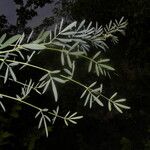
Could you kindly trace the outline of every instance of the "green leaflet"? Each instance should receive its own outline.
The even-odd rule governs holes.
[[[112,102],[108,101],[108,110],[111,111],[112,110],[111,103]]]
[[[76,26],[77,22],[76,21],[72,23],[65,28],[61,31],[63,33],[71,29]]]
[[[8,76],[9,70],[8,66],[5,73],[4,83],[6,83]]]
[[[56,86],[53,80],[51,81],[52,87],[52,88],[55,100],[56,102],[58,99],[58,95],[57,91]]]
[[[104,64],[100,64],[100,66],[109,70],[110,70],[114,71],[115,69],[110,66]]]
[[[12,77],[15,82],[17,79],[15,74],[11,67],[9,67],[9,70]]]
[[[47,48],[43,45],[39,44],[23,44],[22,47],[25,48],[35,50],[42,50]]]
[[[1,101],[0,100],[0,105],[4,112],[6,111],[5,107]],[[1,98],[1,97],[0,96],[0,98]]]
[[[33,40],[33,44],[38,44],[46,40],[50,33],[49,31],[44,31],[46,32],[42,32],[40,36],[39,34],[39,36],[34,42]]]
[[[0,44],[2,44],[6,37],[6,33],[2,35],[0,39]]]
[[[60,78],[54,77],[53,76],[53,80],[54,80],[60,83],[65,83],[66,81]]]
[[[126,101],[127,100],[122,98],[120,99],[115,100],[113,99],[117,96],[117,92],[116,92],[109,98],[108,103],[108,108],[110,112],[112,109],[112,105],[115,107],[118,112],[123,113],[122,109],[130,109],[130,107],[123,104],[119,104]]]
[[[19,33],[18,35],[16,35],[10,38],[5,42],[1,45],[0,49],[1,49],[5,48],[9,46],[18,40],[21,36]],[[1,38],[4,38],[5,36],[4,34],[4,37]],[[4,39],[0,39],[2,40]]]

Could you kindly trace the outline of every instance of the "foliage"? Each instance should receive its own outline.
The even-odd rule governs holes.
[[[128,18],[128,22],[129,24],[126,33],[127,33],[125,38],[121,39],[118,45],[111,48],[110,56],[111,60],[116,67],[115,68],[119,73],[120,82],[119,82],[113,78],[114,82],[110,85],[108,85],[108,89],[114,88],[119,89],[123,94],[125,94],[132,108],[125,118],[120,117],[119,122],[116,115],[111,116],[111,119],[106,119],[107,117],[105,115],[106,122],[103,124],[105,132],[99,136],[100,142],[101,144],[100,149],[122,149],[114,147],[119,144],[118,139],[114,138],[111,144],[112,138],[109,137],[115,135],[119,138],[126,137],[130,142],[133,147],[130,149],[136,149],[140,150],[146,148],[144,149],[149,149],[148,143],[149,139],[149,134],[146,129],[149,128],[150,121],[149,117],[150,112],[149,105],[150,105],[149,101],[150,97],[149,92],[150,91],[149,84],[149,78],[150,74],[149,67],[150,69],[149,56],[149,38],[150,32],[149,28],[150,20],[150,0],[128,0],[130,1],[122,0],[123,1],[115,0],[107,0],[109,1],[101,0],[85,0],[76,0],[76,2],[70,5],[71,9],[68,8],[67,1],[65,6],[60,8],[63,10],[59,14],[62,15],[64,10],[64,16],[71,13],[71,18],[78,20],[85,18],[89,20],[97,21],[104,25],[108,20],[122,16],[122,15]],[[111,127],[107,128],[106,124],[107,121],[111,124],[112,121],[115,125]],[[111,130],[109,135],[102,141],[104,137],[109,129]],[[95,134],[95,132],[90,134],[92,138]],[[106,141],[107,146],[102,147]],[[82,136],[87,137],[83,132]],[[97,116],[96,120],[99,120],[99,116]],[[99,123],[100,128],[103,126]],[[117,128],[117,132],[113,130]],[[97,132],[101,132],[101,128]],[[88,148],[90,144],[87,142]],[[105,84],[105,88],[107,87]],[[92,142],[91,146],[93,146]]]
[[[44,94],[51,88],[54,98],[56,103],[60,98],[58,92],[58,83],[63,84],[71,82],[81,87],[83,91],[80,98],[85,100],[84,106],[88,105],[91,109],[94,103],[98,104],[100,106],[104,106],[106,102],[108,105],[108,110],[111,111],[114,107],[118,112],[122,113],[124,109],[130,109],[130,107],[125,104],[126,99],[122,98],[117,99],[117,92],[114,92],[110,97],[104,96],[103,84],[98,85],[96,80],[89,85],[84,84],[75,79],[76,68],[78,68],[77,63],[79,59],[83,59],[90,64],[87,66],[87,72],[91,72],[95,73],[98,77],[102,76],[106,76],[110,77],[110,72],[115,70],[109,63],[110,60],[102,57],[100,54],[105,52],[109,48],[105,41],[110,40],[114,43],[118,43],[117,33],[125,34],[125,29],[127,25],[127,21],[124,21],[124,18],[122,18],[118,21],[110,21],[109,24],[103,27],[98,25],[97,22],[95,27],[92,26],[92,22],[88,23],[84,20],[79,23],[75,21],[66,26],[63,19],[61,20],[60,24],[56,24],[53,31],[41,31],[37,38],[33,38],[35,37],[33,30],[27,37],[24,33],[22,35],[18,34],[11,37],[7,39],[7,35],[3,34],[0,38],[0,69],[1,71],[0,78],[3,79],[3,83],[1,86],[1,90],[5,85],[7,88],[9,80],[10,81],[20,85],[20,94],[14,93],[11,95],[9,91],[1,92],[0,95],[1,100],[0,105],[3,111],[7,110],[3,103],[3,99],[12,100],[28,106],[36,110],[37,112],[34,118],[40,118],[38,128],[41,128],[42,124],[44,126],[46,135],[48,138],[48,122],[54,124],[57,118],[63,119],[65,124],[68,126],[69,122],[70,123],[76,124],[78,119],[84,118],[81,116],[77,115],[77,112],[72,113],[71,114],[69,110],[64,116],[60,114],[58,105],[55,109],[50,111],[49,108],[40,106],[40,107],[28,100],[32,98],[30,93],[35,92],[40,95]],[[50,70],[50,69],[33,63],[35,58],[46,51],[47,49],[50,53],[54,52],[60,54],[60,60],[61,66],[54,70]],[[19,72],[23,72],[24,68],[32,68],[32,70],[38,70],[41,75],[37,80],[32,76],[24,80],[19,80]],[[96,49],[96,53],[91,57],[90,56],[91,47],[93,47]]]

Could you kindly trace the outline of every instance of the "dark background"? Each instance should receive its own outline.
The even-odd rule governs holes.
[[[122,115],[116,112],[110,112],[105,108],[94,107],[93,109],[83,108],[83,103],[78,102],[78,99],[80,91],[77,87],[71,84],[64,86],[60,93],[61,97],[60,105],[63,112],[64,111],[70,109],[73,111],[78,111],[85,116],[76,126],[72,125],[67,127],[60,121],[50,128],[49,138],[45,138],[43,131],[37,131],[37,123],[34,118],[35,113],[30,109],[23,106],[17,105],[10,102],[5,103],[8,110],[6,113],[0,113],[0,150],[15,150],[19,149],[32,150],[62,149],[69,150],[150,150],[150,105],[149,86],[150,64],[149,60],[150,52],[150,2],[149,0],[78,0],[74,3],[66,0],[18,0],[9,0],[8,5],[5,5],[5,0],[1,0],[0,5],[0,9],[3,10],[2,7],[6,6],[8,11],[0,11],[0,35],[6,32],[11,35],[24,32],[30,32],[32,28],[36,28],[35,31],[39,31],[50,26],[59,21],[61,17],[71,20],[76,20],[80,21],[84,19],[95,22],[96,21],[103,25],[109,22],[110,20],[119,19],[123,16],[127,19],[129,24],[127,28],[125,37],[119,36],[119,44],[115,45],[109,44],[110,49],[107,52],[107,56],[109,57],[119,76],[113,76],[111,80],[103,78],[104,86],[109,96],[115,89],[122,96],[127,98],[128,103],[132,109],[122,114]],[[87,76],[85,80],[93,80],[92,78]],[[42,57],[49,59],[51,55]],[[48,93],[44,98],[49,98]],[[14,18],[12,21],[12,12]],[[71,91],[68,94],[68,89]],[[80,76],[82,77],[82,72]]]

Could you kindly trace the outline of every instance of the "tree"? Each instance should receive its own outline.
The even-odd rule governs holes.
[[[9,90],[0,93],[0,99],[12,100],[28,106],[35,109],[37,112],[34,118],[40,117],[38,128],[41,128],[42,124],[44,125],[46,135],[48,138],[48,127],[47,123],[50,122],[54,123],[57,118],[63,119],[66,125],[70,122],[76,124],[76,120],[80,119],[84,116],[78,116],[76,112],[72,113],[71,114],[69,110],[63,117],[59,113],[59,105],[55,110],[49,111],[49,108],[45,107],[37,106],[28,100],[32,98],[32,96],[30,97],[32,91],[41,95],[42,95],[48,91],[50,86],[56,103],[59,98],[57,87],[59,82],[63,84],[69,82],[69,81],[79,86],[83,89],[80,99],[85,99],[84,106],[89,105],[90,109],[96,102],[99,106],[103,106],[107,101],[109,111],[112,111],[112,106],[118,111],[122,114],[122,109],[129,109],[131,108],[122,103],[127,99],[117,99],[117,92],[108,97],[103,94],[103,83],[98,86],[96,80],[88,85],[82,83],[73,78],[76,70],[76,62],[80,59],[86,60],[89,63],[88,68],[88,72],[94,72],[98,77],[102,75],[110,77],[110,71],[116,70],[108,64],[110,60],[102,57],[101,55],[102,51],[105,51],[108,47],[106,43],[106,39],[111,39],[112,42],[117,43],[118,39],[116,35],[117,32],[124,34],[124,31],[127,25],[127,21],[124,21],[123,17],[119,21],[115,20],[115,22],[110,21],[109,24],[104,27],[100,26],[96,23],[96,27],[92,27],[92,22],[86,25],[85,19],[79,23],[76,20],[65,27],[63,18],[59,25],[56,25],[54,31],[42,31],[35,40],[32,35],[35,33],[31,32],[27,38],[24,33],[22,35],[18,34],[13,36],[6,40],[6,34],[3,34],[0,39],[1,48],[0,56],[1,66],[0,64],[1,74],[1,78],[5,82],[1,83],[1,90],[6,86],[6,90],[9,81],[14,82],[21,86],[21,94],[13,93],[11,96]],[[55,67],[60,69],[51,70],[42,66],[35,65],[32,59],[37,57],[41,58],[39,54],[44,53],[45,49],[46,50],[52,53],[55,52],[60,54],[61,62],[62,67],[56,66]],[[41,77],[36,80],[33,76],[29,76],[25,78],[26,81],[19,80],[19,72],[26,74],[28,74],[28,70],[23,71],[26,68],[31,68],[37,70],[43,74]],[[91,58],[88,54],[90,51],[91,44],[98,50]],[[5,107],[2,101],[0,103],[2,110],[6,111]],[[103,102],[104,99],[106,102]]]

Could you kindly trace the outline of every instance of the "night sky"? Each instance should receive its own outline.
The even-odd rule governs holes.
[[[8,21],[10,24],[14,24],[15,26],[16,20],[16,7],[17,7],[14,2],[13,0],[0,0],[0,15],[4,15],[3,14],[7,17]],[[34,26],[38,26],[42,21],[45,17],[52,16],[53,14],[52,10],[53,10],[54,5],[54,1],[52,4],[47,4],[42,8],[38,8],[37,10],[38,16],[33,17],[32,20],[28,21],[28,22],[27,26],[34,27]]]
[[[0,0],[0,15],[3,15],[4,14],[7,18],[10,24],[15,24],[16,22],[16,11],[15,13],[16,8],[15,3],[14,4],[13,0]]]

